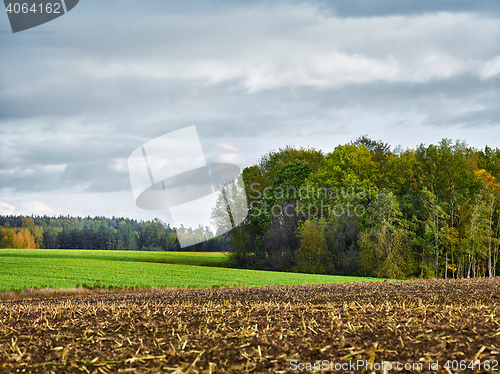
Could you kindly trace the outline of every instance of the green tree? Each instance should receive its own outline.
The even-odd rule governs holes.
[[[381,181],[379,186],[389,190],[397,196],[401,196],[408,192],[410,188],[415,187],[415,174],[414,170],[415,166],[415,154],[413,150],[408,150],[398,155],[394,154],[390,154],[385,158],[385,162],[381,167]]]
[[[491,277],[495,276],[495,270],[498,257],[498,245],[495,245],[499,242],[498,232],[495,234],[494,220],[500,221],[500,215],[496,213],[500,210],[500,180],[498,180],[484,169],[476,171],[476,174],[483,183],[484,187],[480,193],[480,197],[486,206],[482,215],[486,215],[485,220],[487,222],[488,250],[488,276]]]
[[[123,221],[119,223],[119,226],[120,243],[122,246],[117,248],[121,248],[131,250],[137,249],[137,245],[136,241],[137,237],[132,231],[129,225]]]
[[[263,156],[256,165],[244,169],[243,178],[247,195],[248,215],[243,224],[230,232],[234,249],[232,256],[232,261],[242,267],[265,268],[272,268],[278,270],[283,270],[291,266],[291,249],[297,245],[297,239],[294,229],[298,221],[298,215],[295,209],[298,191],[306,175],[311,171],[317,171],[323,160],[323,152],[312,149],[296,148],[288,146],[276,152],[273,151]]]
[[[370,139],[367,135],[362,135],[352,143],[355,145],[364,145],[369,151],[372,157],[372,160],[378,163],[383,163],[386,159],[387,156],[391,155],[390,146],[389,144],[385,143],[380,140],[374,140]]]
[[[324,161],[317,173],[311,174],[306,183],[308,193],[307,198],[301,202],[301,209],[308,212],[308,219],[312,216],[324,217],[339,216],[345,214],[354,214],[361,215],[363,211],[376,193],[379,173],[378,167],[367,148],[363,145],[355,145],[349,144],[339,146],[326,156]]]
[[[483,265],[486,263],[487,255],[488,232],[489,232],[487,217],[488,217],[488,207],[482,195],[478,195],[472,207],[468,230],[466,232],[464,240],[461,242],[466,245],[465,251],[468,256],[468,262],[467,277],[471,276],[475,277],[480,275],[484,276],[486,272],[486,266]]]
[[[331,261],[327,244],[326,233],[327,224],[323,218],[318,218],[320,219],[306,220],[299,231],[300,245],[294,256],[295,262],[295,269],[297,272],[312,273],[325,273]]]
[[[359,241],[360,251],[361,268],[365,274],[378,277],[403,278],[414,275],[416,267],[412,249],[411,239],[408,234],[405,228],[404,222],[401,218],[402,214],[395,196],[390,192],[385,190],[381,190],[375,199],[369,205],[368,217],[367,221],[370,227],[366,228],[360,235]]]

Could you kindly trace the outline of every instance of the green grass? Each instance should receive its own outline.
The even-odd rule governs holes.
[[[375,281],[380,279],[370,278],[335,276],[236,269],[222,267],[227,265],[227,255],[222,253],[156,252],[78,250],[14,249],[0,249],[0,292],[47,287],[56,289],[71,288],[84,284],[91,286],[98,284],[105,287],[182,287],[243,286],[263,286],[336,283],[368,281]]]

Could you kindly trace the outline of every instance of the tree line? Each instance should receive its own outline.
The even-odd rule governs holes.
[[[198,239],[213,238],[186,249],[197,251],[232,251],[231,258],[235,267],[270,270],[347,275],[362,275],[397,278],[422,277],[460,278],[465,277],[496,276],[500,270],[498,258],[500,243],[500,149],[487,147],[481,150],[470,147],[464,142],[443,139],[436,145],[421,145],[413,149],[391,148],[389,144],[363,136],[353,142],[335,147],[331,152],[289,146],[266,154],[254,165],[243,169],[244,189],[227,192],[212,216],[215,225],[218,221],[218,214],[226,212],[228,199],[234,199],[232,207],[242,200],[238,193],[244,193],[248,206],[248,215],[242,225],[223,235],[214,237],[208,228],[180,228],[181,234]],[[155,250],[173,251],[180,250],[176,230],[157,219],[146,222],[126,218],[21,216],[0,216],[0,248],[49,248]]]
[[[176,230],[158,219],[145,222],[127,218],[81,217],[60,216],[58,217],[38,216],[5,215],[0,217],[0,248],[34,248],[59,249],[123,250],[179,251],[180,247]],[[229,251],[229,241],[227,236],[220,236],[190,247],[187,250],[200,251]],[[188,237],[197,238],[201,236],[208,237],[213,236],[209,229],[200,227],[195,229],[181,227],[179,231]]]
[[[230,235],[234,246],[232,260],[236,266],[258,269],[315,273],[361,275],[396,278],[417,277],[437,277],[446,278],[494,276],[499,272],[500,220],[500,150],[487,147],[482,150],[473,149],[463,142],[444,139],[436,145],[421,145],[415,149],[391,149],[390,145],[362,136],[352,143],[337,146],[330,154],[307,148],[288,147],[264,155],[259,162],[243,170],[249,213],[243,225],[231,231]]]

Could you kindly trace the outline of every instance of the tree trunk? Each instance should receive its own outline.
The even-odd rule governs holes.
[[[437,232],[435,235],[435,256],[436,254],[435,261],[435,276],[437,279],[438,275],[439,255],[439,248],[437,238]],[[439,230],[438,221],[438,217],[435,217],[436,225],[436,229]]]
[[[473,263],[472,267],[473,273],[473,277],[476,278],[476,259],[474,254],[473,256]]]
[[[489,277],[493,277],[492,266],[492,247],[491,249],[492,241],[492,223],[493,215],[494,203],[494,199],[493,195],[491,199],[490,214],[489,220],[488,241],[488,273]]]
[[[493,251],[493,275],[495,278],[496,274],[496,268],[498,259],[498,255],[500,246],[500,241],[497,241],[497,243]],[[497,221],[497,226],[495,238],[500,239],[499,237],[500,225],[500,216],[499,219]]]
[[[469,253],[469,264],[468,269],[467,278],[470,278],[471,269],[472,263],[471,256]]]
[[[445,279],[448,279],[448,261],[447,252],[445,255]]]

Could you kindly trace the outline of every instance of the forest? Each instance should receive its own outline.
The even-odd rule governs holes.
[[[299,272],[401,278],[455,278],[496,276],[499,270],[500,222],[500,150],[488,147],[478,150],[468,146],[465,142],[443,139],[436,145],[421,145],[415,149],[391,148],[389,144],[371,139],[365,135],[350,143],[336,146],[333,151],[326,154],[319,150],[288,146],[264,155],[256,165],[246,168],[243,173],[249,210],[249,214],[245,223],[230,232],[234,247],[232,258],[237,267]]]
[[[248,215],[243,224],[224,235],[216,236],[207,228],[180,228],[183,235],[212,239],[185,249],[195,251],[230,251],[232,264],[236,267],[279,271],[400,278],[459,278],[496,276],[500,270],[498,258],[500,243],[500,149],[487,147],[477,150],[460,141],[442,140],[436,145],[421,145],[414,149],[394,148],[380,140],[373,140],[365,135],[350,143],[336,146],[329,154],[316,149],[288,146],[265,155],[254,165],[243,169],[244,191],[248,206]],[[125,218],[13,216],[0,216],[0,248],[49,248],[150,250],[175,251],[180,249],[175,229],[157,219],[147,222]],[[212,219],[217,223],[217,207]],[[225,197],[239,198],[233,193]]]
[[[158,219],[145,222],[127,218],[83,217],[58,216],[60,217],[8,215],[0,216],[0,248],[34,248],[59,249],[123,250],[175,251],[179,251],[180,247],[176,230]],[[181,227],[179,232],[188,237],[196,237],[200,236],[213,239],[188,247],[190,251],[210,252],[229,251],[229,238],[225,236],[214,237],[208,228],[200,228],[194,229]]]

